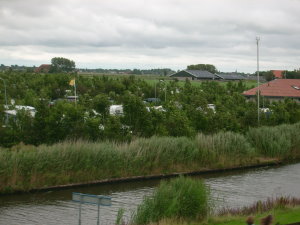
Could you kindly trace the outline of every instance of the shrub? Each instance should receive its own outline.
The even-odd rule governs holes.
[[[154,193],[153,197],[146,197],[142,203],[138,208],[136,213],[133,218],[133,224],[147,224],[151,222],[156,222],[164,218],[174,218],[187,219],[189,220],[194,219],[198,219],[200,220],[206,218],[209,211],[208,200],[208,190],[203,181],[181,176],[181,177],[168,181],[163,181]]]

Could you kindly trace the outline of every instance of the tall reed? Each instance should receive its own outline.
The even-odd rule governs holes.
[[[286,157],[290,156],[292,152],[299,154],[300,150],[300,123],[295,123],[297,124],[289,125],[286,124],[273,127],[269,127],[251,128],[246,134],[246,136],[251,145],[255,148],[258,153],[264,156],[273,157]]]
[[[162,219],[167,218],[193,219],[197,219],[201,220],[207,217],[209,211],[208,198],[208,191],[205,185],[201,180],[189,178],[181,176],[181,177],[167,181],[163,181],[151,197],[146,197],[139,207],[138,205],[136,214],[133,217],[133,224],[147,224],[151,222],[157,222]]]
[[[189,172],[206,168],[222,168],[252,164],[257,162],[257,158],[274,157],[281,159],[292,157],[300,157],[300,123],[292,125],[283,125],[275,127],[264,127],[251,129],[245,135],[229,132],[222,132],[210,135],[198,134],[195,138],[179,137],[162,137],[138,138],[129,143],[98,142],[76,141],[67,141],[50,146],[42,145],[37,147],[21,145],[8,149],[0,148],[0,193],[4,192],[52,186],[62,184],[93,181],[103,179],[178,172]]]

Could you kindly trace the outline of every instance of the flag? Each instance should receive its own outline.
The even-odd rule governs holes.
[[[70,80],[69,85],[71,86],[75,86],[75,79],[71,79],[73,80]]]

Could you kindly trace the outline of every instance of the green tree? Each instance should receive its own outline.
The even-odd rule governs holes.
[[[51,63],[51,68],[50,72],[71,72],[75,70],[75,62],[72,60],[66,58],[60,57],[54,57],[56,58],[52,58]]]
[[[300,79],[300,71],[299,70],[295,70],[293,71],[285,71],[286,78],[289,79]]]
[[[91,141],[93,141],[102,140],[104,137],[104,126],[103,126],[101,118],[97,117],[89,117],[85,119],[84,136],[87,139]]]
[[[268,72],[264,72],[263,75],[266,80],[266,81],[270,81],[274,79],[275,77],[272,71],[266,71]]]
[[[211,64],[196,64],[194,65],[188,65],[187,68],[189,70],[204,70],[214,74],[218,72],[215,66]]]
[[[98,95],[94,97],[93,102],[93,106],[95,110],[99,113],[101,113],[102,116],[107,116],[107,115],[109,111],[110,102],[107,95],[103,94],[98,94]]]
[[[174,108],[169,108],[167,113],[166,122],[165,120],[166,127],[168,130],[169,135],[174,136],[185,136],[190,137],[194,135],[195,134],[195,130],[193,128],[191,124],[191,122],[188,118],[185,112],[181,110]]]
[[[124,119],[125,123],[131,127],[134,134],[137,134],[143,136],[150,136],[153,129],[152,130],[152,125],[150,115],[145,106],[145,105],[140,98],[132,94],[127,93],[124,97]]]
[[[108,120],[107,118],[105,125],[104,123],[104,132],[105,138],[109,139],[110,140],[123,142],[121,141],[130,141],[132,137],[131,138],[131,133],[129,127],[122,125],[120,118],[121,117],[115,116],[108,116]]]

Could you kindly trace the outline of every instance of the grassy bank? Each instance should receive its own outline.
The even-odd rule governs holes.
[[[300,199],[294,198],[284,197],[274,199],[269,199],[264,202],[258,202],[248,207],[245,207],[241,209],[232,209],[223,211],[220,215],[211,216],[203,221],[199,221],[195,220],[191,222],[186,220],[178,219],[164,219],[159,222],[154,224],[158,225],[235,225],[246,224],[246,219],[251,215],[254,219],[254,224],[260,224],[261,219],[269,215],[273,216],[273,224],[279,224],[281,225],[293,223],[300,222]],[[226,211],[226,214],[222,214]]]
[[[136,212],[133,216],[130,224],[135,225],[135,224],[144,225],[150,224],[171,225],[175,224],[182,225],[192,224],[197,225],[209,225],[226,224],[230,225],[239,224],[245,224],[246,219],[251,217],[255,224],[260,224],[261,219],[269,215],[273,218],[273,222],[281,224],[300,222],[300,198],[290,197],[284,197],[270,198],[265,201],[259,201],[249,206],[245,206],[240,208],[225,208],[214,212],[213,208],[214,204],[210,199],[209,188],[201,180],[181,176],[178,178],[167,181],[162,181],[155,191],[152,196],[145,197],[143,201],[138,207]]]
[[[294,223],[299,222],[300,222],[300,207],[298,206],[299,207],[294,207],[282,209],[273,209],[270,211],[265,213],[259,214],[255,214],[254,216],[255,220],[255,224],[260,224],[260,220],[266,216],[270,214],[274,216],[274,223],[272,224],[277,224],[277,223],[281,225]],[[163,220],[158,223],[155,223],[155,225],[237,225],[246,224],[246,222],[247,216],[223,216],[221,217],[213,217],[208,220],[209,221],[201,222],[191,222],[176,220]]]
[[[272,159],[285,160],[300,158],[300,123],[291,125],[284,125],[273,127],[254,128],[244,135],[230,132],[223,132],[212,135],[198,134],[195,138],[177,137],[153,137],[148,139],[140,138],[128,143],[119,144],[107,142],[95,143],[85,141],[67,142],[60,143],[50,146],[42,145],[38,147],[20,145],[10,149],[0,149],[0,192],[4,193],[16,191],[26,191],[32,189],[57,185],[91,181],[104,179],[147,175],[164,174],[176,172],[185,172],[212,169],[226,168],[256,164]]]

